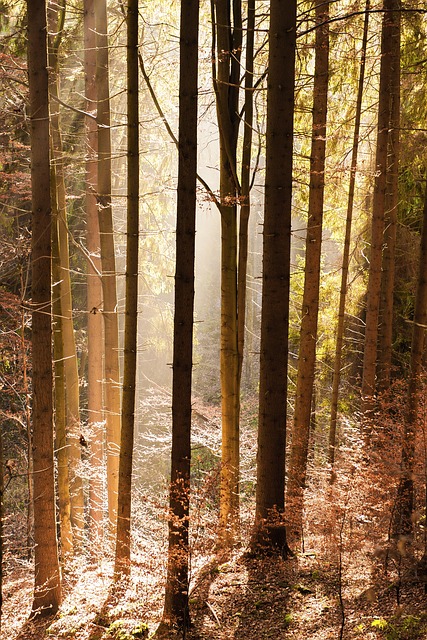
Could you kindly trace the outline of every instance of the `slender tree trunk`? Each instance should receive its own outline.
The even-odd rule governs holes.
[[[97,43],[97,65],[96,82],[98,93],[97,111],[98,133],[98,208],[101,249],[103,305],[105,351],[104,361],[105,375],[105,401],[107,461],[108,511],[111,531],[115,531],[117,516],[118,482],[121,413],[120,402],[119,351],[116,281],[116,273],[111,196],[111,149],[110,126],[109,74],[108,33],[106,0],[96,0],[95,5],[95,12]]]
[[[20,332],[22,361],[23,387],[23,391],[25,398],[25,421],[27,441],[27,452],[28,460],[27,477],[28,495],[27,518],[27,556],[29,560],[32,556],[34,544],[34,538],[33,534],[34,522],[34,493],[33,470],[32,447],[31,412],[30,401],[30,394],[28,380],[28,369],[27,352],[25,336],[25,328],[26,324],[24,307],[22,305],[21,312],[21,328]],[[21,272],[21,286],[22,298],[24,294],[24,285]]]
[[[103,542],[103,493],[105,424],[103,416],[102,394],[103,366],[102,357],[104,349],[103,323],[101,311],[102,305],[102,295],[99,222],[96,196],[97,190],[97,124],[94,118],[86,117],[87,150],[86,171],[86,243],[90,258],[88,264],[87,287],[87,302],[88,318],[87,322],[88,360],[88,427],[90,438],[91,470],[89,489],[89,508],[91,547],[91,552],[94,560],[98,555]],[[95,0],[85,0],[84,8],[85,76],[86,112],[95,115],[97,107],[96,62]]]
[[[52,188],[51,192],[52,214],[52,279],[53,283],[52,296],[54,350],[55,402],[55,444],[57,464],[57,480],[62,563],[73,554],[73,537],[71,521],[71,507],[69,473],[69,451],[66,435],[66,397],[62,329],[61,289],[60,285],[61,277],[59,250],[58,211],[56,201],[56,190],[54,186],[56,184],[54,168],[52,164],[51,170]]]
[[[139,214],[139,149],[138,70],[138,0],[128,0],[126,21],[127,25],[127,195],[127,208],[125,298],[124,374],[123,379],[122,420],[119,471],[117,528],[115,570],[116,580],[122,575],[130,575],[131,513],[131,498],[135,403],[137,347],[138,274]]]
[[[377,377],[379,391],[389,388],[391,376],[393,325],[393,300],[395,277],[395,261],[397,222],[397,212],[399,199],[398,186],[399,163],[400,127],[400,37],[401,5],[400,0],[394,0],[394,11],[391,15],[392,24],[390,95],[391,100],[388,151],[387,181],[385,203],[385,224],[380,309],[379,339]]]
[[[79,384],[78,365],[73,322],[68,236],[68,226],[66,208],[66,197],[63,158],[63,150],[58,99],[59,95],[59,61],[58,56],[65,14],[65,2],[49,6],[49,22],[50,30],[54,35],[49,38],[49,65],[51,76],[49,88],[52,97],[51,122],[52,156],[55,170],[52,175],[55,179],[53,186],[56,192],[57,221],[59,260],[59,299],[61,323],[60,336],[62,340],[63,368],[65,383],[67,422],[67,444],[68,448],[71,514],[74,549],[80,549],[83,541],[84,525],[84,501],[81,465],[81,450],[79,441],[81,432],[79,398]]]
[[[238,388],[240,393],[245,340],[246,306],[248,259],[248,234],[250,211],[250,188],[253,122],[253,80],[254,58],[255,10],[255,0],[248,0],[246,31],[246,44],[245,63],[246,67],[245,78],[244,123],[241,181],[239,237],[238,262],[238,297],[237,301],[238,335]]]
[[[259,422],[258,435],[255,542],[277,549],[285,556],[288,551],[284,518],[284,500],[287,387],[291,221],[293,138],[296,29],[296,0],[289,1],[285,12],[280,0],[271,0],[267,100],[265,207],[263,239],[263,278],[260,361]]]
[[[367,295],[364,352],[362,381],[362,409],[366,419],[364,428],[367,444],[370,438],[369,417],[374,407],[374,399],[376,388],[376,372],[378,328],[382,267],[382,256],[384,233],[385,205],[387,182],[387,164],[388,134],[390,122],[390,81],[392,57],[392,43],[393,25],[392,14],[394,6],[394,0],[384,0],[384,13],[381,38],[381,55],[380,78],[376,153],[375,168],[375,185],[373,199],[372,232],[371,237],[369,275]]]
[[[329,3],[322,0],[315,0],[314,4],[316,20],[315,64],[313,98],[313,117],[308,218],[305,261],[305,272],[297,379],[293,428],[287,489],[287,502],[289,506],[289,524],[288,531],[293,540],[299,540],[302,534],[303,518],[303,495],[305,486],[315,368],[320,284],[321,253],[324,197],[328,79],[329,73]]]
[[[160,631],[169,629],[172,625],[177,627],[184,637],[190,622],[188,602],[189,582],[189,546],[191,431],[191,395],[193,339],[195,236],[197,148],[198,38],[199,0],[181,0],[180,47],[179,141],[177,218],[176,235],[176,261],[172,409],[172,440],[169,530],[168,565],[164,612]]]
[[[213,80],[216,97],[217,115],[220,138],[220,201],[221,223],[221,344],[220,367],[222,407],[222,458],[220,500],[220,544],[230,544],[237,534],[239,502],[239,407],[240,403],[237,313],[237,201],[240,190],[236,170],[237,137],[239,124],[238,111],[239,79],[242,32],[241,19],[241,0],[233,0],[233,27],[231,21],[229,0],[218,0],[212,3],[213,55]]]
[[[420,253],[419,274],[415,302],[415,309],[413,325],[411,352],[411,364],[403,439],[401,471],[401,477],[398,489],[393,524],[393,535],[397,537],[401,535],[412,535],[413,529],[414,485],[414,470],[416,438],[419,420],[420,399],[423,383],[422,379],[423,365],[423,357],[425,345],[425,335],[427,324],[427,186],[426,188],[424,206]]]
[[[30,102],[31,146],[32,226],[32,309],[33,434],[34,494],[35,583],[32,610],[34,616],[56,613],[61,601],[61,584],[56,533],[55,497],[53,451],[53,382],[52,359],[51,296],[51,213],[50,190],[49,135],[47,35],[46,4],[44,0],[32,0],[27,2],[28,18],[28,67]]]
[[[337,327],[332,390],[328,456],[328,461],[332,468],[335,462],[338,402],[341,373],[342,352],[344,337],[345,311],[348,282],[348,276],[350,257],[350,249],[355,187],[358,156],[360,127],[366,60],[366,52],[370,5],[370,0],[366,0],[359,78],[357,99],[356,104],[355,122],[350,173],[350,178],[343,253],[341,281]]]

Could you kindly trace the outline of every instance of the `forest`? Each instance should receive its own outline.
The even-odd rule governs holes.
[[[427,108],[427,7],[421,0],[35,0],[0,0],[0,636],[6,639],[155,640],[414,640],[427,638]]]

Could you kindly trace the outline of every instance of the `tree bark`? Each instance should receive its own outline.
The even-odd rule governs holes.
[[[118,478],[121,420],[120,397],[119,351],[115,253],[111,195],[111,154],[108,35],[106,0],[98,0],[95,5],[97,65],[96,80],[98,93],[97,112],[98,136],[98,192],[97,196],[101,249],[103,308],[105,352],[104,360],[105,376],[104,383],[105,397],[107,473],[108,509],[110,528],[111,533],[115,532],[117,518]]]
[[[287,501],[289,508],[288,530],[292,540],[298,540],[302,537],[303,515],[303,496],[306,479],[307,460],[315,370],[319,299],[324,196],[328,84],[329,72],[329,3],[322,0],[315,0],[314,4],[317,27],[315,37],[315,63],[313,97],[313,115],[308,216],[305,261],[305,272],[298,366],[292,439],[287,490]]]
[[[400,0],[394,0],[394,11],[391,15],[392,24],[391,47],[390,98],[390,121],[388,147],[387,181],[385,201],[385,225],[381,289],[377,376],[378,380],[378,390],[383,391],[389,387],[391,378],[393,327],[393,305],[395,276],[395,260],[397,225],[397,215],[399,198],[398,187],[399,165],[400,127],[400,37],[401,5]]]
[[[238,296],[237,300],[238,336],[238,388],[240,393],[245,342],[246,306],[248,259],[248,235],[250,212],[250,190],[253,118],[253,81],[254,59],[255,11],[255,0],[248,0],[246,31],[245,74],[244,117],[244,127],[242,157],[240,206],[239,233],[238,260]]]
[[[287,391],[290,261],[293,138],[296,29],[296,0],[288,3],[285,12],[280,0],[271,0],[267,101],[265,206],[263,238],[263,281],[261,325],[259,419],[257,465],[256,514],[254,543],[265,545],[285,555],[288,551],[284,518],[285,447],[286,441]]]
[[[350,256],[350,249],[356,177],[358,157],[360,127],[366,62],[366,52],[370,5],[370,0],[366,0],[359,78],[352,152],[349,189],[344,242],[338,317],[337,323],[334,365],[332,388],[330,425],[329,432],[328,461],[332,468],[335,462],[338,403],[341,374],[342,351],[344,339],[345,311],[347,293]]]
[[[53,453],[53,386],[51,308],[51,212],[50,189],[47,33],[46,6],[44,0],[32,0],[27,2],[28,18],[28,68],[30,103],[31,150],[32,220],[32,310],[33,434],[34,495],[35,582],[32,609],[33,616],[56,613],[61,601],[61,584],[56,533],[55,497]]]
[[[98,555],[99,549],[103,543],[103,492],[105,423],[103,412],[103,361],[104,343],[102,313],[102,294],[99,221],[96,195],[97,191],[97,155],[98,151],[97,136],[97,124],[94,117],[86,117],[86,230],[86,244],[89,255],[87,278],[87,295],[88,395],[88,429],[90,440],[91,470],[89,486],[89,508],[91,551],[94,560]],[[86,112],[95,116],[97,107],[95,0],[84,0],[84,30],[85,54],[84,58],[85,78]]]
[[[376,156],[375,165],[375,185],[373,197],[372,231],[371,236],[369,274],[367,293],[363,369],[362,376],[362,410],[365,416],[364,428],[366,444],[370,442],[370,432],[369,419],[375,404],[378,325],[380,300],[385,211],[385,200],[387,184],[387,164],[388,134],[390,122],[390,79],[391,75],[393,23],[392,16],[394,5],[394,0],[384,0],[384,13],[382,25],[381,44],[381,57]]]
[[[55,444],[57,464],[57,484],[60,527],[61,557],[62,563],[73,554],[73,535],[71,521],[71,507],[69,473],[69,449],[67,445],[66,430],[66,397],[62,329],[61,291],[60,287],[61,275],[59,251],[58,212],[56,201],[56,190],[54,186],[56,182],[53,164],[51,170],[52,186],[51,193],[52,215],[52,293],[54,360],[54,371],[55,427]]]
[[[184,634],[190,623],[188,598],[189,588],[189,534],[190,500],[191,422],[192,409],[191,402],[193,342],[194,306],[196,186],[197,164],[198,47],[198,32],[199,0],[181,0],[180,46],[179,140],[178,183],[176,242],[175,306],[173,361],[171,479],[169,501],[169,515],[168,562],[165,604],[160,632],[174,626]]]
[[[402,449],[401,478],[399,483],[393,521],[392,532],[395,537],[413,535],[414,483],[414,470],[416,437],[420,418],[420,396],[423,386],[423,358],[425,346],[425,336],[427,324],[427,188],[426,186],[423,216],[423,223],[421,239],[419,272],[415,303],[411,350],[411,363],[404,428]]]
[[[82,548],[84,533],[84,500],[81,464],[81,449],[79,440],[81,432],[79,397],[79,384],[78,363],[74,332],[71,287],[65,183],[63,160],[64,155],[60,125],[59,99],[59,61],[58,57],[65,14],[65,2],[49,7],[48,13],[50,32],[55,35],[49,36],[49,66],[51,76],[49,86],[50,95],[54,98],[51,113],[51,133],[52,151],[54,184],[57,215],[57,231],[59,258],[59,278],[60,336],[62,343],[63,371],[65,380],[67,432],[66,442],[68,449],[71,513],[71,520],[73,531],[73,544],[75,551]]]
[[[242,36],[241,15],[241,1],[237,0],[233,1],[233,25],[231,20],[229,0],[217,0],[212,6],[213,52],[213,79],[215,92],[220,140],[220,203],[221,225],[221,344],[220,365],[222,416],[222,451],[220,493],[220,523],[219,542],[226,545],[231,543],[237,534],[239,502],[239,407],[240,401],[238,347],[237,308],[237,201],[240,191],[236,170],[237,138],[239,125],[238,108],[240,61]]]
[[[137,348],[138,291],[139,201],[139,117],[138,100],[139,96],[138,85],[138,0],[128,0],[126,18],[127,32],[127,203],[125,298],[124,374],[123,379],[122,416],[119,468],[117,528],[115,566],[115,578],[130,574],[131,508],[132,468],[134,431]]]

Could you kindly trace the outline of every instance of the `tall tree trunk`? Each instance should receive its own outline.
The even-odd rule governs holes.
[[[102,295],[99,224],[96,195],[97,191],[97,124],[94,117],[86,117],[86,137],[87,141],[86,154],[86,244],[89,255],[87,281],[87,303],[88,317],[87,321],[88,367],[88,426],[90,438],[91,470],[89,488],[89,508],[91,547],[93,558],[97,557],[103,542],[103,491],[105,426],[102,403],[103,397],[103,364],[102,359],[104,348],[103,323],[101,311],[102,305]],[[85,55],[84,59],[85,77],[86,112],[95,116],[97,107],[95,0],[85,0],[84,9],[84,31]]]
[[[28,66],[30,105],[31,145],[32,225],[32,361],[33,385],[33,437],[34,497],[35,580],[32,610],[34,616],[55,613],[61,601],[61,584],[56,533],[55,497],[53,447],[53,386],[51,308],[51,213],[50,190],[49,134],[47,35],[46,5],[44,0],[32,0],[27,2],[28,18]]]
[[[239,234],[238,265],[238,290],[237,307],[238,329],[238,388],[240,393],[245,340],[246,306],[248,259],[248,233],[250,213],[250,189],[253,119],[253,81],[254,59],[255,11],[255,0],[248,0],[246,29],[245,76],[244,115],[244,126],[242,159]]]
[[[315,368],[320,285],[320,270],[323,218],[325,170],[327,103],[329,68],[329,3],[322,0],[315,0],[314,4],[316,20],[315,62],[313,98],[313,114],[308,217],[305,260],[305,272],[296,391],[293,428],[287,489],[287,501],[289,508],[289,524],[288,531],[293,540],[299,540],[302,534],[303,518],[303,495],[305,486]]]
[[[64,157],[60,125],[59,102],[59,51],[65,15],[65,1],[49,6],[48,13],[50,31],[53,35],[49,39],[49,65],[51,77],[49,87],[52,98],[51,121],[52,157],[54,165],[54,171],[52,175],[55,179],[53,187],[56,192],[57,220],[59,259],[59,299],[60,305],[62,350],[63,354],[67,416],[67,444],[68,448],[71,509],[71,519],[73,531],[73,543],[76,550],[82,547],[84,528],[84,504],[83,485],[81,473],[81,451],[79,439],[81,433],[79,399],[79,384],[78,365],[73,322],[68,236],[68,226],[66,208],[66,197],[63,158]]]
[[[169,502],[169,538],[167,580],[163,618],[159,631],[166,630],[174,625],[184,634],[190,623],[188,603],[189,583],[189,543],[191,432],[191,399],[193,335],[195,238],[197,147],[198,43],[199,0],[181,0],[180,42],[179,142],[176,243],[175,303],[173,362],[171,479]]]
[[[107,465],[108,509],[111,532],[115,531],[117,517],[118,479],[121,415],[120,400],[119,350],[115,255],[111,195],[111,147],[110,124],[108,32],[106,0],[98,0],[95,4],[95,14],[97,42],[97,65],[96,82],[98,93],[97,100],[98,146],[98,195],[97,193],[101,251],[105,354],[104,358],[105,378],[105,398]]]
[[[115,569],[116,579],[123,575],[130,575],[131,511],[131,496],[135,403],[137,345],[138,276],[139,212],[139,149],[138,70],[138,0],[128,0],[126,20],[127,26],[127,193],[126,263],[125,284],[125,316],[124,363],[121,440],[120,449],[117,527]]]
[[[355,122],[350,173],[350,178],[344,242],[338,317],[337,321],[335,355],[332,388],[330,425],[329,432],[328,462],[333,468],[335,461],[337,421],[339,389],[341,374],[342,350],[344,338],[345,311],[348,281],[348,276],[350,257],[350,249],[353,213],[354,198],[358,156],[360,127],[366,62],[366,52],[370,5],[370,0],[366,0],[365,11],[358,89],[356,104]]]
[[[373,199],[372,232],[371,237],[369,275],[367,294],[364,351],[362,382],[362,409],[365,416],[365,423],[364,428],[367,445],[370,439],[369,417],[374,407],[375,400],[378,327],[382,268],[382,258],[387,180],[387,164],[388,134],[390,122],[390,84],[392,57],[393,22],[392,15],[395,0],[384,0],[384,13],[382,25],[381,44],[381,59],[376,153],[375,168],[375,185]]]
[[[239,501],[239,405],[240,401],[239,378],[237,314],[237,200],[240,190],[236,170],[237,137],[239,124],[238,111],[239,79],[242,32],[241,19],[241,0],[233,0],[233,26],[231,20],[229,0],[217,0],[212,6],[213,52],[213,80],[216,97],[217,115],[220,139],[220,201],[221,223],[221,344],[220,367],[222,407],[222,458],[220,500],[220,544],[230,544],[237,532]]]
[[[54,373],[55,383],[54,387],[55,409],[55,444],[57,464],[57,479],[61,551],[62,563],[73,554],[73,537],[71,521],[71,507],[69,473],[69,449],[67,445],[66,430],[67,421],[65,380],[62,329],[61,288],[61,274],[59,250],[58,210],[56,200],[56,183],[54,166],[52,164],[51,169],[52,239],[52,295],[54,358]]]
[[[393,324],[393,300],[395,277],[395,259],[397,224],[397,214],[399,198],[398,187],[399,164],[400,126],[400,37],[401,5],[400,0],[394,0],[394,11],[390,17],[392,21],[391,49],[390,94],[390,121],[388,147],[387,181],[385,203],[385,225],[380,307],[380,313],[377,374],[379,391],[389,388],[391,376]]]
[[[414,484],[414,464],[416,437],[418,425],[420,418],[419,412],[420,408],[420,395],[422,388],[423,357],[425,345],[425,336],[427,324],[427,188],[426,186],[423,216],[423,223],[421,239],[418,283],[416,292],[411,351],[411,360],[406,412],[404,427],[402,451],[401,477],[398,489],[392,530],[394,536],[405,535],[411,535],[413,530]]]
[[[268,69],[266,151],[265,207],[263,238],[263,278],[260,361],[259,422],[258,435],[255,542],[277,549],[285,556],[288,551],[284,518],[285,445],[286,441],[287,391],[291,221],[293,138],[296,30],[296,0],[289,1],[284,12],[281,0],[271,0],[269,39],[270,43]]]

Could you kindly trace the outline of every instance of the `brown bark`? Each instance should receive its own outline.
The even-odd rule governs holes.
[[[364,429],[367,443],[370,437],[369,417],[374,407],[375,401],[378,327],[382,268],[382,258],[387,180],[387,165],[388,133],[390,122],[390,83],[392,56],[392,43],[393,25],[392,14],[395,0],[384,0],[384,13],[381,38],[381,57],[376,156],[375,163],[375,184],[373,198],[372,228],[369,260],[370,258],[367,295],[363,368],[362,379],[362,409],[366,418]]]
[[[238,387],[240,391],[244,353],[245,337],[248,257],[248,236],[250,212],[250,191],[253,118],[253,81],[254,59],[255,11],[255,0],[248,0],[246,29],[245,76],[244,117],[244,128],[242,158],[239,231],[238,264],[238,296],[237,300],[238,336]]]
[[[65,183],[63,160],[64,156],[60,123],[59,102],[59,49],[62,37],[62,31],[65,14],[65,2],[50,7],[48,12],[50,32],[55,35],[49,36],[49,60],[50,76],[49,90],[52,97],[51,122],[51,135],[54,185],[57,214],[57,231],[59,258],[59,291],[58,301],[60,309],[60,336],[62,340],[63,371],[65,380],[67,426],[67,440],[68,451],[71,510],[71,519],[73,531],[73,542],[75,550],[82,547],[84,532],[84,505],[83,484],[81,474],[81,450],[79,440],[81,429],[80,420],[78,363],[74,332],[71,287]]]
[[[394,0],[394,11],[391,15],[392,29],[390,84],[390,121],[388,147],[387,181],[385,203],[385,224],[380,309],[377,376],[379,391],[389,388],[391,376],[393,325],[393,300],[395,277],[395,260],[397,225],[397,214],[399,197],[398,188],[400,129],[400,37],[401,5],[400,0]]]
[[[263,238],[263,278],[260,361],[259,426],[258,435],[255,543],[265,544],[280,551],[284,556],[287,552],[286,531],[284,524],[284,487],[287,399],[287,381],[291,218],[293,138],[296,28],[296,1],[289,2],[285,12],[280,0],[271,0],[269,39],[270,43],[268,70],[266,152],[265,207]]]
[[[239,81],[242,32],[241,17],[241,1],[236,0],[232,3],[233,15],[233,24],[231,17],[229,0],[218,0],[212,3],[213,51],[213,79],[215,92],[220,140],[220,202],[221,224],[221,344],[220,367],[222,410],[222,459],[220,497],[220,544],[229,544],[237,535],[239,502],[239,408],[240,400],[239,377],[237,311],[237,201],[240,191],[236,166],[237,140],[239,124],[238,111]]]
[[[315,63],[313,97],[313,114],[307,235],[306,239],[305,272],[298,366],[292,439],[287,490],[287,501],[290,513],[288,530],[293,540],[299,540],[302,534],[303,514],[303,495],[305,486],[315,368],[320,285],[320,273],[324,196],[328,81],[329,73],[329,3],[322,0],[315,0],[314,4],[316,20]]]
[[[30,102],[31,152],[32,217],[32,310],[33,436],[34,493],[35,582],[32,609],[33,616],[56,613],[61,601],[61,583],[57,549],[53,449],[53,390],[51,304],[51,213],[50,190],[49,135],[46,4],[44,0],[32,0],[27,2],[28,18],[28,67]]]
[[[115,531],[117,518],[118,478],[120,439],[120,425],[121,421],[119,359],[118,324],[116,282],[116,272],[111,194],[111,147],[110,124],[109,71],[108,38],[108,30],[106,6],[106,0],[96,0],[95,7],[97,64],[96,82],[98,93],[97,100],[98,148],[98,191],[97,195],[101,250],[103,305],[104,333],[105,351],[104,360],[105,376],[104,380],[105,400],[107,473],[108,505],[109,520],[111,532]]]
[[[366,52],[369,18],[370,0],[366,0],[364,26],[361,53],[361,57],[355,119],[352,154],[350,172],[350,178],[344,244],[342,262],[342,269],[337,326],[331,404],[331,410],[329,434],[328,461],[332,468],[335,461],[337,421],[339,389],[341,374],[342,351],[344,339],[345,309],[347,294],[351,236],[355,187],[357,168],[360,128],[366,60]]]
[[[408,389],[406,413],[404,427],[402,450],[401,477],[398,488],[392,532],[394,536],[406,535],[412,535],[413,529],[414,487],[414,471],[416,438],[420,417],[420,396],[423,385],[422,375],[423,371],[423,358],[425,346],[425,335],[427,324],[427,189],[426,187],[424,206],[420,253],[419,274],[415,302],[411,350],[411,365]]]
[[[66,397],[62,329],[61,288],[60,290],[61,275],[59,251],[58,212],[56,203],[55,172],[52,165],[51,169],[52,187],[51,193],[52,211],[52,279],[53,283],[52,294],[54,357],[54,375],[55,383],[54,387],[55,409],[55,445],[57,464],[57,482],[62,562],[73,554],[73,537],[71,521],[71,507],[69,473],[69,450],[66,437]]]
[[[195,234],[197,148],[198,32],[199,0],[181,0],[180,53],[179,134],[178,187],[176,240],[176,262],[172,407],[172,435],[171,480],[169,502],[169,528],[168,565],[165,604],[161,629],[168,629],[172,624],[184,634],[189,625],[189,545],[191,430],[191,394],[193,338]]]
[[[116,579],[123,575],[129,575],[130,570],[132,461],[134,432],[137,347],[138,274],[139,214],[139,138],[138,81],[138,0],[128,0],[126,17],[127,31],[127,217],[126,240],[125,307],[124,366],[122,408],[122,418],[119,469],[117,525],[115,565],[115,575]]]

